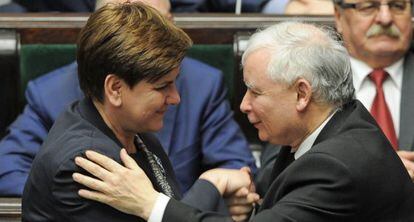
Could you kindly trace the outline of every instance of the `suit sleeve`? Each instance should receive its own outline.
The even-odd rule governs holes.
[[[83,187],[77,183],[72,179],[72,175],[75,171],[91,176],[90,174],[76,166],[74,162],[74,157],[82,155],[83,151],[82,151],[72,157],[73,158],[68,159],[57,169],[52,181],[51,191],[54,199],[54,209],[55,209],[60,221],[82,222],[89,221],[109,222],[124,221],[140,221],[138,217],[126,214],[123,213],[107,205],[85,199],[78,195],[78,190],[86,187]],[[88,148],[84,148],[85,151]]]
[[[298,163],[294,165],[289,170],[290,174],[282,177],[273,184],[263,204],[271,207],[260,211],[251,221],[351,221],[355,221],[359,220],[355,216],[360,208],[357,204],[358,198],[362,196],[362,188],[358,188],[354,178],[347,166],[337,159],[327,154],[321,153],[309,153],[296,160]]]
[[[294,221],[358,221],[355,216],[360,208],[357,205],[357,199],[360,195],[359,190],[353,182],[352,176],[346,166],[336,159],[325,154],[312,154],[297,160],[303,163],[297,164],[288,171],[292,174],[282,176],[272,184],[271,188],[265,197],[263,206],[271,206],[264,209],[259,209],[258,213],[252,217],[252,221],[256,222],[275,221],[281,222]],[[170,200],[164,214],[163,221],[184,221],[191,222],[232,221],[229,217],[210,212],[199,210],[174,200]]]
[[[212,183],[202,179],[198,179],[180,202],[174,199],[170,199],[164,212],[163,221],[167,222],[172,221],[196,221],[201,220],[203,214],[207,219],[204,221],[231,221],[228,215],[229,215],[226,204],[218,191]]]
[[[186,193],[183,199],[179,200],[183,203],[196,208],[200,210],[207,211],[213,211],[225,215],[229,215],[228,207],[224,200],[215,186],[206,180],[198,179],[193,185]]]
[[[226,96],[227,91],[224,87],[224,82],[220,75],[217,75],[216,81],[209,90],[211,94],[209,95],[206,107],[202,117],[203,118],[201,127],[202,139],[202,149],[203,157],[202,162],[204,170],[218,167],[227,168],[240,168],[247,165],[255,172],[256,168],[255,163],[247,142],[239,126],[235,121]]]
[[[0,143],[0,195],[7,196],[21,196],[32,162],[42,143],[46,137],[48,131],[52,125],[52,121],[48,115],[47,115],[43,105],[35,92],[37,91],[36,86],[31,82],[30,82],[26,91],[26,97],[27,103],[22,114],[10,125],[8,134],[3,139]]]

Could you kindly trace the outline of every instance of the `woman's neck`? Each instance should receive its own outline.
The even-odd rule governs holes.
[[[135,133],[128,132],[123,129],[119,123],[116,118],[111,118],[111,116],[117,116],[115,115],[110,115],[109,111],[107,110],[103,104],[97,101],[93,100],[93,102],[98,111],[106,125],[110,128],[115,135],[124,147],[128,153],[136,153],[137,150],[134,142],[135,138]]]

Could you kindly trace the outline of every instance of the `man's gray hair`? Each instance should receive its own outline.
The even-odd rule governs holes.
[[[267,73],[272,80],[290,85],[294,84],[298,78],[303,78],[310,82],[313,92],[313,97],[316,101],[334,105],[340,107],[354,98],[354,89],[352,79],[352,72],[348,52],[341,42],[337,33],[331,28],[324,27],[319,28],[313,25],[296,22],[283,22],[267,28],[254,34],[250,39],[248,43],[247,48],[242,58],[242,64],[244,65],[247,57],[252,53],[258,50],[267,50],[270,54],[271,58],[267,68]]]

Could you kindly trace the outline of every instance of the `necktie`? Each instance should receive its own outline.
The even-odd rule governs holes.
[[[398,148],[398,141],[393,123],[391,114],[389,109],[386,103],[384,93],[382,86],[384,81],[388,78],[388,74],[382,69],[375,69],[370,75],[369,73],[369,78],[372,80],[376,87],[376,95],[373,102],[371,109],[371,113],[374,118],[388,139],[395,150],[399,149]]]
[[[280,151],[274,165],[271,175],[271,181],[272,181],[278,177],[281,172],[291,164],[294,160],[294,153],[291,152],[291,147],[287,146],[283,146]]]
[[[166,177],[164,168],[163,168],[161,160],[155,155],[150,151],[149,151],[147,147],[143,142],[141,138],[137,135],[136,138],[138,149],[142,150],[145,154],[154,174],[158,184],[161,188],[163,193],[168,196],[172,198],[174,198],[174,194],[171,187],[168,182]]]

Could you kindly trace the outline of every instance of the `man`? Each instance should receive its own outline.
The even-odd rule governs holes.
[[[170,159],[179,182],[182,192],[186,192],[202,172],[215,167],[230,168],[239,168],[247,165],[254,171],[254,161],[245,139],[239,127],[232,117],[232,113],[227,98],[221,71],[188,57],[182,62],[177,83],[178,92],[182,95],[180,105],[169,107],[166,114],[164,127],[156,134]],[[9,128],[9,133],[0,143],[0,196],[21,196],[26,179],[33,160],[52,125],[60,113],[73,102],[82,98],[83,94],[79,87],[76,63],[72,63],[30,82],[26,92],[27,104],[24,111]],[[142,1],[162,11],[160,12],[171,19],[169,0],[148,1]],[[109,2],[124,2],[124,0],[97,1],[98,8]]]
[[[412,39],[412,1],[407,0],[385,1],[363,1],[335,0],[335,20],[338,32],[342,34],[346,47],[351,57],[351,61],[356,96],[372,114],[399,155],[410,175],[414,180],[414,119],[412,115],[414,111],[413,97],[414,93],[414,56],[409,50]]]
[[[74,103],[59,116],[34,161],[24,191],[22,201],[22,221],[144,221],[140,218],[125,214],[102,204],[86,200],[77,195],[77,190],[82,187],[72,180],[72,172],[79,172],[79,168],[75,165],[74,158],[88,149],[93,149],[103,153],[118,161],[128,156],[133,158],[132,162],[142,167],[150,178],[152,188],[173,198],[182,199],[170,161],[158,141],[151,133],[161,129],[163,125],[163,117],[169,105],[176,105],[181,101],[175,83],[179,73],[180,63],[184,57],[187,49],[191,46],[191,40],[185,32],[177,27],[154,9],[142,3],[108,4],[91,15],[79,36],[77,55],[79,83],[86,98]],[[234,192],[251,181],[246,171],[218,169],[219,172],[231,172],[239,176],[231,181],[240,181],[241,186],[235,186]],[[118,154],[122,150],[123,156]]]
[[[270,143],[284,145],[273,169],[270,188],[264,197],[263,202],[252,221],[413,221],[414,187],[403,165],[372,117],[360,102],[353,99],[354,90],[349,58],[345,48],[336,39],[336,34],[331,31],[320,29],[312,25],[291,22],[277,24],[255,34],[251,38],[242,59],[247,90],[240,107],[248,116],[249,121],[258,129],[259,138]],[[101,180],[76,173],[73,176],[76,181],[94,190],[80,189],[79,194],[84,197],[102,202],[147,219],[149,214],[147,206],[155,206],[151,211],[162,212],[162,221],[227,221],[228,218],[189,207],[171,198],[166,198],[161,194],[156,197],[146,196],[148,185],[141,183],[146,176],[136,165],[126,169],[136,173],[136,177],[122,177],[125,181],[140,181],[128,190],[121,185],[113,187],[116,192],[104,188],[111,184],[111,179],[122,175],[116,172],[126,168],[95,152],[87,156],[92,162],[77,156],[77,164]],[[220,194],[226,195],[227,186],[213,181]],[[211,194],[209,198],[201,201],[215,201],[220,195]],[[132,199],[121,199],[116,196],[128,196]],[[220,172],[216,176],[220,178]]]

